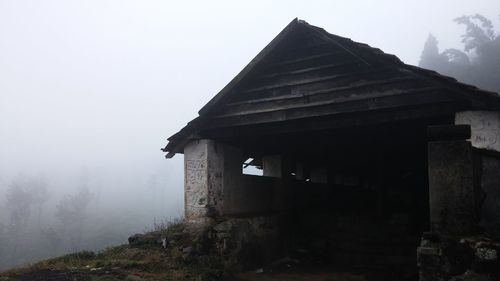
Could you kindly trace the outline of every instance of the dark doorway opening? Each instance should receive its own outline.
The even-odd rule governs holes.
[[[298,255],[302,253],[317,262],[327,265],[351,270],[376,272],[394,280],[411,280],[416,278],[416,251],[422,232],[429,230],[426,127],[398,126],[371,128],[366,130],[337,132],[331,135],[323,133],[320,137],[325,146],[311,145],[308,154],[297,154],[290,158],[291,163],[288,183],[291,206],[288,216],[290,250]]]

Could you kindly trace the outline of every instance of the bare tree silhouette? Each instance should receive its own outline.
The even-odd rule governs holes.
[[[80,249],[82,237],[82,230],[84,222],[86,218],[87,208],[94,196],[90,191],[86,184],[82,184],[78,189],[76,194],[66,196],[62,198],[57,206],[56,213],[56,217],[60,220],[62,228],[61,234],[68,238],[71,248],[76,251]]]

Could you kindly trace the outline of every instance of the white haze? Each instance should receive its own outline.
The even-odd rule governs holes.
[[[479,13],[497,22],[500,6],[499,0],[453,1],[240,1],[133,1],[114,0],[49,1],[0,0],[0,219],[5,226],[8,215],[4,203],[4,192],[16,175],[43,175],[47,180],[51,195],[46,213],[50,217],[57,203],[64,195],[74,193],[81,173],[88,174],[90,191],[98,196],[90,206],[88,222],[100,222],[105,225],[106,218],[117,220],[118,235],[114,233],[104,242],[92,244],[89,229],[87,247],[97,248],[110,244],[123,242],[128,235],[152,226],[153,222],[182,215],[183,199],[182,155],[166,161],[160,149],[166,144],[166,139],[197,115],[197,111],[226,84],[283,28],[296,16],[330,32],[372,45],[397,56],[407,63],[417,64],[426,37],[430,31],[439,39],[442,48],[459,46],[463,28],[452,21],[456,16]],[[46,218],[45,224],[57,224],[56,218]],[[24,262],[32,257],[17,261]]]

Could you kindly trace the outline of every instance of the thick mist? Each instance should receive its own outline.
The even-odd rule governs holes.
[[[456,17],[478,13],[497,23],[500,6],[498,0],[468,1],[313,1],[117,1],[52,1],[0,0],[0,270],[45,258],[83,249],[96,250],[125,242],[127,237],[183,215],[183,169],[182,154],[167,161],[160,150],[171,136],[197,115],[197,111],[226,84],[275,36],[296,16],[330,32],[372,45],[397,56],[407,63],[416,65],[429,32],[437,36],[441,48],[459,48],[463,28],[452,21]]]

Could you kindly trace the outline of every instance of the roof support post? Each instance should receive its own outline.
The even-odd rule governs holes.
[[[185,173],[184,192],[185,190],[185,217],[188,223],[201,227],[209,225],[216,216],[223,214],[224,206],[224,188],[236,184],[241,181],[242,171],[242,155],[239,149],[225,145],[209,139],[193,140],[185,146],[184,151]]]
[[[263,168],[263,176],[269,177],[282,178],[283,176],[283,156],[281,155],[265,155],[267,156],[263,156],[262,160]]]
[[[428,143],[429,198],[430,200],[430,213],[431,231],[436,233],[456,235],[468,235],[474,233],[476,229],[476,207],[474,181],[474,159],[471,143],[463,139],[433,140]],[[436,131],[448,132],[447,127],[455,127],[453,126],[441,126],[432,128],[434,138],[438,137]]]

